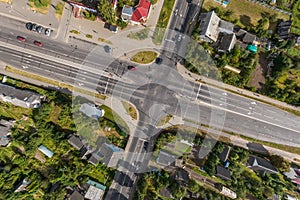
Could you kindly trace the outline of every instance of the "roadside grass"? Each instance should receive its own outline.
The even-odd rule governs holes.
[[[12,4],[13,2],[13,0],[0,0],[0,2],[7,3],[8,4]]]
[[[29,5],[31,10],[35,12],[37,12],[43,14],[47,14],[49,10],[51,2],[51,0],[29,0]]]
[[[164,2],[160,13],[159,18],[157,22],[156,28],[155,28],[153,36],[153,40],[152,40],[154,44],[159,45],[162,43],[164,36],[166,30],[165,30],[169,22],[170,17],[172,12],[175,1],[176,0],[164,0]]]
[[[79,35],[81,33],[79,31],[75,30],[70,30],[70,34],[71,33]]]
[[[6,66],[5,70],[22,76],[36,80],[46,83],[51,85],[56,86],[67,89],[70,91],[76,91],[76,92],[92,96],[94,96],[100,99],[105,100],[106,97],[103,95],[89,91],[80,88],[74,87],[68,84],[64,83],[54,80],[50,79],[34,74],[26,72],[27,71],[19,70],[19,69],[8,66]]]
[[[124,136],[126,137],[129,134],[130,130],[128,126],[124,120],[114,111],[110,108],[104,105],[99,106],[105,111],[104,118],[105,118],[110,121],[116,123],[120,129],[124,131],[127,135],[123,135]],[[119,132],[118,132],[121,136],[122,134],[120,132]]]
[[[300,16],[299,18],[300,14],[300,1],[297,1],[294,5],[292,11],[293,15],[292,13],[292,22],[291,33],[293,33],[297,35],[300,35]]]
[[[129,103],[124,101],[122,101],[123,106],[127,112],[133,119],[137,120],[137,112],[135,108]]]
[[[167,116],[163,117],[163,118],[158,120],[157,125],[158,126],[162,126],[166,124],[170,121],[173,116],[169,114]]]
[[[112,42],[108,40],[106,40],[103,38],[99,37],[98,40],[98,42],[104,42],[102,43],[112,44]]]
[[[86,34],[86,37],[92,39],[94,37],[90,34]]]
[[[59,1],[55,7],[56,13],[55,11],[55,15],[59,20],[62,16],[63,11],[64,7],[64,4],[60,2]]]
[[[232,23],[236,18],[238,20],[237,25],[241,26],[243,28],[256,26],[258,21],[264,17],[266,16],[270,16],[275,14],[277,15],[276,19],[282,19],[287,20],[289,19],[289,15],[284,14],[254,3],[247,0],[231,0],[227,7],[224,7],[218,3],[213,0],[205,0],[203,4],[202,9],[208,11],[216,7],[218,7],[223,13],[227,11],[233,11],[233,13],[229,18],[229,19]]]
[[[131,58],[130,60],[137,63],[142,64],[148,64],[154,61],[158,54],[156,52],[152,51],[143,51],[139,52],[132,57]]]
[[[32,112],[32,110],[31,109],[27,109],[22,107],[15,106],[9,103],[1,102],[0,103],[0,117],[9,118],[16,119],[14,120],[19,120],[21,119],[23,115],[29,116]]]
[[[150,31],[150,28],[146,27],[148,28],[145,28],[139,31],[135,32],[129,32],[131,33],[127,35],[128,38],[138,40],[144,40],[148,38],[148,35]]]
[[[289,56],[295,59],[300,59],[300,48],[298,47],[294,47],[287,49],[287,52],[286,52],[288,56]]]

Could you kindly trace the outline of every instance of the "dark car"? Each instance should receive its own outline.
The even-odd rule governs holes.
[[[33,24],[31,22],[27,22],[29,23],[26,23],[26,28],[31,31],[32,29]]]
[[[25,38],[21,36],[17,36],[17,38],[19,41],[26,42],[26,39]]]
[[[45,30],[45,34],[46,36],[50,36],[51,32],[51,29],[47,28]]]
[[[41,42],[37,41],[34,41],[34,44],[37,46],[42,47],[43,46]]]
[[[127,66],[128,70],[129,70],[133,71],[137,69],[133,66],[128,66],[128,68]]]
[[[162,64],[163,60],[163,59],[158,57],[157,59],[156,57],[155,63],[159,65]]]
[[[110,53],[111,51],[111,47],[107,45],[106,46],[105,44],[104,49],[106,53]]]
[[[37,25],[36,24],[32,24],[32,28],[31,29],[32,31],[36,31],[37,27]]]
[[[43,29],[43,27],[41,26],[37,26],[36,30],[38,33],[42,33]]]

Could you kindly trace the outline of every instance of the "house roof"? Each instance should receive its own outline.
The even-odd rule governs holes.
[[[23,180],[23,181],[19,183],[15,191],[14,190],[15,193],[20,192],[26,190],[26,187],[32,182],[30,181],[26,178],[24,179]]]
[[[160,151],[158,155],[158,158],[156,160],[157,163],[163,165],[169,165],[175,162],[175,155],[168,153],[164,151]]]
[[[13,126],[14,122],[12,121],[0,120],[0,146],[7,146],[9,144],[10,140],[9,136],[8,138],[11,129]]]
[[[213,41],[216,42],[218,38],[219,32],[219,28],[220,18],[216,15],[217,14],[213,11],[210,12],[201,14],[200,17],[200,28],[201,30],[200,35],[204,35],[209,38]]]
[[[130,6],[124,5],[122,9],[122,15],[126,15],[131,17],[134,11],[134,8]]]
[[[68,139],[68,141],[75,149],[80,150],[83,146],[83,144],[79,137],[77,137],[73,135]]]
[[[232,33],[234,28],[234,24],[231,23],[223,20],[220,20],[219,27],[221,29],[223,29],[223,31]]]
[[[101,157],[97,152],[93,152],[92,155],[91,153],[89,159],[88,157],[88,162],[94,165],[97,165],[101,158]]]
[[[42,145],[40,145],[38,149],[40,151],[48,157],[51,158],[52,157],[54,153],[46,147]]]
[[[224,34],[221,40],[219,47],[219,51],[228,52],[232,50],[236,42],[236,38],[235,34]]]
[[[77,190],[73,190],[75,191],[71,194],[70,199],[71,200],[84,200],[84,196],[80,194]]]
[[[160,192],[159,194],[164,197],[168,198],[172,198],[172,194],[167,188],[163,188]]]
[[[80,108],[80,112],[81,112],[87,116],[95,119],[98,119],[104,116],[104,110],[102,109],[97,108],[95,105],[87,103],[83,103],[85,104],[82,104]]]
[[[187,171],[183,170],[179,170],[176,174],[175,179],[179,181],[183,181],[183,182],[187,183],[189,179],[189,173]]]
[[[131,20],[136,22],[140,22],[146,20],[148,18],[149,10],[150,12],[151,2],[147,0],[140,0],[139,3],[134,11],[132,15],[132,19]]]
[[[251,43],[251,44],[256,40],[256,36],[255,35],[248,32],[247,31],[243,38],[243,42],[246,43]]]
[[[216,169],[216,176],[217,176],[225,180],[231,180],[230,171],[227,169],[221,166],[217,166]]]
[[[106,190],[106,186],[103,185],[97,182],[90,180],[89,179],[86,183],[95,187],[104,191]]]
[[[39,95],[35,93],[30,91],[17,89],[11,86],[10,86],[3,84],[0,83],[0,98],[1,100],[1,96],[7,98],[9,98],[11,103],[15,105],[28,108],[35,107],[35,105],[39,104],[40,103],[41,95]]]
[[[218,156],[221,162],[225,162],[228,158],[230,152],[230,148],[227,146],[225,146],[223,150]]]
[[[284,175],[290,179],[291,179],[291,181],[299,185],[300,185],[300,169],[290,168],[290,171],[289,172],[285,172]]]
[[[253,156],[250,156],[249,160],[248,158],[248,164],[251,168],[260,172],[264,172],[267,171],[273,173],[277,173],[277,172],[274,166],[268,161],[262,158]]]
[[[103,190],[91,185],[86,193],[84,197],[85,199],[94,200],[101,200],[104,194],[104,191]]]

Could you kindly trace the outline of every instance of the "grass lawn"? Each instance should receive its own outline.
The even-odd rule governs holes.
[[[137,40],[146,40],[144,39],[148,38],[148,33],[149,35],[150,30],[149,28],[145,28],[141,30],[136,32],[132,32],[126,36],[129,38]]]
[[[131,61],[142,64],[148,64],[154,61],[158,54],[156,52],[152,51],[141,51],[143,52],[139,52],[132,57],[131,60]]]
[[[217,3],[213,0],[205,0],[203,4],[202,10],[203,9],[208,11],[213,8],[217,7],[223,12],[229,11],[230,10],[234,12],[230,18],[230,22],[237,18],[238,22],[237,25],[241,26],[243,28],[251,26],[256,26],[258,21],[259,20],[265,16],[270,16],[274,14],[277,14],[277,19],[282,19],[287,20],[289,19],[289,15],[284,14],[265,7],[259,5],[254,3],[247,0],[232,0],[227,7],[224,7]]]
[[[293,16],[292,21],[293,19],[292,25],[291,32],[295,34],[300,35],[300,16],[299,18],[300,14],[300,1],[296,1],[298,2],[294,4],[292,12],[293,13],[292,16]]]
[[[68,84],[62,83],[58,81],[50,79],[34,74],[26,72],[27,71],[19,70],[19,69],[8,66],[6,66],[5,70],[13,73],[18,74],[22,76],[37,80],[42,82],[50,84],[54,86],[58,86],[62,88],[65,88],[71,91],[75,91],[80,93],[96,97],[104,100],[105,98],[105,96],[100,94],[85,90],[80,88],[74,87]]]
[[[137,114],[136,110],[131,104],[124,101],[122,101],[123,106],[127,112],[133,119],[137,120]]]
[[[47,14],[49,10],[51,2],[51,0],[29,0],[29,5],[31,10],[42,14]]]
[[[294,47],[287,49],[287,53],[289,57],[290,56],[296,59],[300,59],[300,47]]]
[[[155,28],[153,36],[153,43],[157,45],[161,44],[163,40],[165,32],[165,28],[166,28],[169,22],[170,17],[172,12],[175,1],[176,0],[164,0],[163,6],[160,13],[159,18],[157,22],[156,28]]]
[[[15,106],[9,103],[0,102],[0,117],[11,118],[12,118],[16,120],[20,120],[21,119],[23,115],[29,116],[30,115],[32,111],[31,109],[27,109],[22,107]]]
[[[60,2],[59,1],[55,7],[56,13],[55,11],[55,16],[60,19],[62,15],[64,7],[64,4]]]

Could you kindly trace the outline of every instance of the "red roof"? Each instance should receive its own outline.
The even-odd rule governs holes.
[[[151,4],[151,2],[147,0],[140,0],[139,3],[134,11],[132,15],[132,21],[140,22],[144,20],[145,21],[147,19],[149,12]]]

